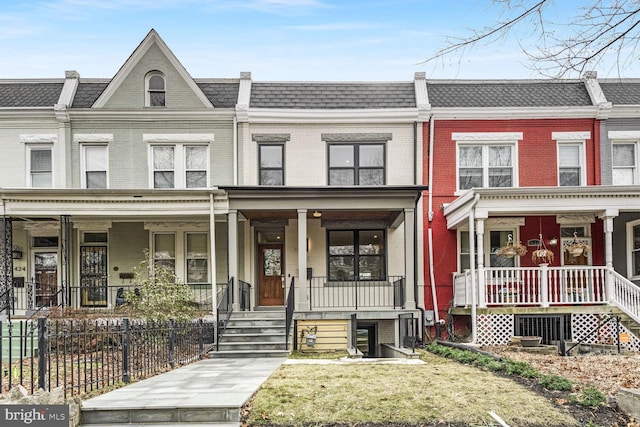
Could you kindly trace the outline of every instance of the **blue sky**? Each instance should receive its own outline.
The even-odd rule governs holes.
[[[62,78],[65,70],[77,70],[82,77],[111,78],[152,27],[156,30],[194,78],[238,78],[241,71],[251,71],[254,81],[375,80],[411,80],[416,71],[425,71],[428,78],[540,78],[526,67],[517,40],[508,40],[468,52],[462,59],[458,55],[426,66],[417,64],[444,45],[446,36],[465,36],[469,28],[491,22],[495,18],[496,8],[490,8],[487,0],[162,0],[0,0],[0,78]],[[599,77],[635,77],[630,69],[621,73],[609,64],[598,68]],[[569,14],[581,0],[562,0],[555,11],[560,16]]]

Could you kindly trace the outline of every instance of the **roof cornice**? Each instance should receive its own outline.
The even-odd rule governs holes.
[[[247,112],[248,121],[252,123],[316,123],[321,122],[325,123],[330,122],[334,123],[338,122],[345,123],[364,123],[386,121],[409,123],[419,120],[419,108],[378,109],[278,109],[256,108],[249,108]]]
[[[560,118],[596,118],[600,110],[598,106],[568,106],[566,107],[526,107],[522,108],[504,107],[467,107],[463,108],[459,107],[454,108],[444,107],[432,107],[431,111],[435,119],[463,119],[467,120],[474,119],[500,119],[504,120],[517,119],[537,119]]]
[[[610,111],[608,118],[640,118],[640,105],[614,105]]]
[[[70,119],[77,121],[87,120],[98,121],[102,120],[115,121],[147,121],[170,120],[190,120],[194,121],[227,120],[232,120],[235,114],[235,110],[231,108],[220,108],[213,110],[203,110],[161,111],[155,110],[151,111],[143,110],[120,110],[72,109],[68,110]]]

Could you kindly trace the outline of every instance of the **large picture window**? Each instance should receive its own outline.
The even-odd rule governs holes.
[[[386,280],[386,261],[385,238],[384,230],[329,230],[328,237],[329,280],[333,281],[350,280]]]
[[[378,144],[360,143],[358,144],[329,144],[329,185],[385,185],[385,144]]]

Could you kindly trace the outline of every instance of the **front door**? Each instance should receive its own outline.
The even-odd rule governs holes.
[[[37,307],[52,307],[58,305],[57,290],[58,292],[57,264],[58,254],[56,250],[53,252],[34,252],[34,273],[36,286],[35,293]]]
[[[259,264],[260,268],[259,275],[259,299],[258,304],[261,306],[284,306],[284,300],[283,263],[283,244],[263,244],[259,246]]]
[[[80,249],[80,257],[81,259],[80,266],[81,306],[107,307],[107,246],[82,246]]]

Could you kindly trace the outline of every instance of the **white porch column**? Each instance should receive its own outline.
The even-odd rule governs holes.
[[[607,269],[607,273],[605,281],[606,289],[606,297],[609,302],[613,301],[614,291],[612,272],[613,272],[613,252],[612,248],[613,244],[612,239],[612,235],[614,227],[613,222],[615,217],[619,214],[619,210],[606,210],[604,215],[602,218],[604,222],[605,246],[605,262]]]
[[[298,282],[296,300],[297,310],[302,311],[307,311],[310,309],[309,304],[308,290],[307,273],[307,209],[298,209]]]
[[[485,223],[484,218],[478,218],[476,224],[477,249],[478,259],[478,305],[482,308],[487,308],[486,285],[485,279],[484,262],[484,227]]]
[[[215,233],[215,221],[214,198],[213,194],[210,194],[210,231],[209,235],[210,253],[209,261],[210,265],[210,272],[212,292],[212,313],[216,321],[217,309],[217,281],[216,258]]]
[[[416,308],[415,293],[415,232],[415,209],[404,209],[404,216],[405,248],[405,308],[411,310]]]
[[[229,277],[233,279],[233,310],[239,311],[240,307],[240,290],[238,274],[238,215],[237,210],[230,210],[228,214],[228,253],[229,251],[228,259]]]
[[[469,213],[469,247],[470,255],[471,289],[471,314],[472,328],[471,343],[477,343],[477,298],[478,294],[477,283],[476,256],[476,246],[474,209],[471,209]]]

